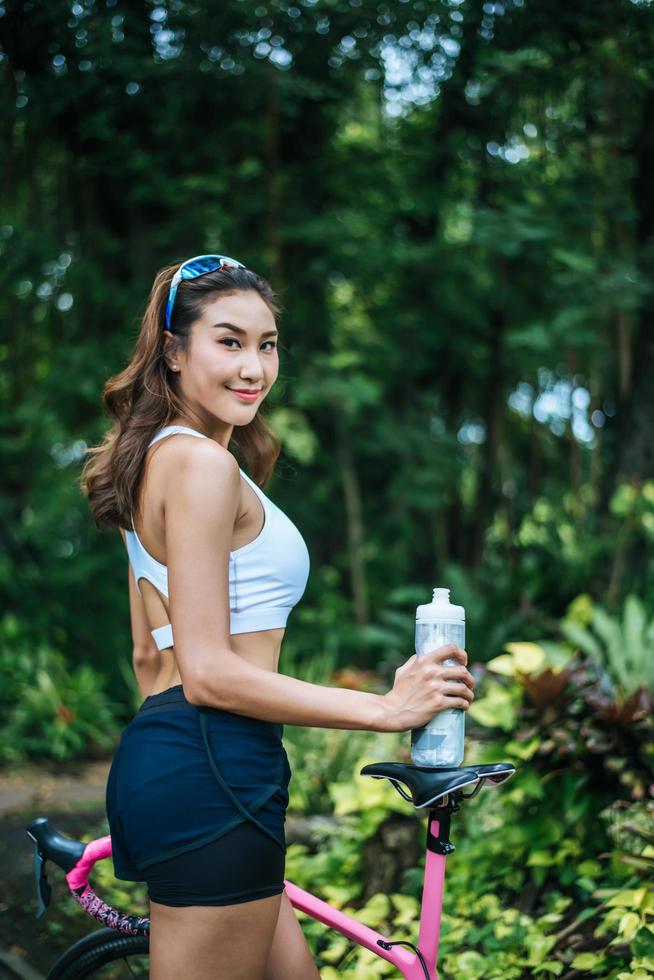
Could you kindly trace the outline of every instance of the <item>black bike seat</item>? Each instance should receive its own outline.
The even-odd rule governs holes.
[[[455,768],[432,768],[392,762],[380,762],[366,765],[360,771],[362,775],[389,779],[400,794],[418,809],[433,804],[442,797],[463,787],[481,782],[481,787],[488,780],[497,785],[511,776],[515,771],[515,767],[510,763],[501,763],[467,766]],[[411,795],[407,794],[402,788],[401,783],[407,786]]]

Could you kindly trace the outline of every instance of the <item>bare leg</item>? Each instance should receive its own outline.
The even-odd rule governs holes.
[[[150,901],[151,930],[150,935],[150,980],[226,980],[264,980],[264,974],[279,914],[281,895],[228,906],[196,906],[175,908]]]
[[[264,980],[320,980],[320,976],[296,915],[288,896],[283,892],[276,929],[264,975]]]

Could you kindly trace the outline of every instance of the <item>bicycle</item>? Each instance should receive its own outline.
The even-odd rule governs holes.
[[[360,774],[389,779],[401,796],[418,810],[426,809],[428,814],[425,865],[417,946],[406,940],[386,937],[305,890],[285,880],[285,889],[292,906],[394,965],[406,980],[438,980],[437,964],[446,857],[455,850],[449,838],[451,815],[459,810],[463,801],[474,798],[486,783],[498,785],[514,774],[516,768],[509,762],[444,769],[435,769],[391,762],[364,765]],[[46,980],[81,980],[90,976],[114,980],[121,976],[148,977],[149,918],[130,915],[108,905],[89,886],[89,875],[95,863],[112,855],[110,835],[84,843],[58,833],[44,816],[31,821],[26,830],[34,846],[35,883],[38,903],[36,918],[43,915],[50,900],[50,886],[47,878],[46,861],[50,860],[65,871],[67,883],[75,901],[105,927],[76,942],[58,958]],[[463,789],[471,786],[473,790],[464,794]],[[115,972],[125,966],[127,973]]]

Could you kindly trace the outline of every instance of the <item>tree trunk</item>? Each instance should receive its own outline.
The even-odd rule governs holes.
[[[270,258],[270,273],[274,290],[282,290],[283,286],[282,252],[280,230],[282,203],[282,185],[279,154],[280,126],[277,69],[269,60],[268,67],[267,117],[266,149],[268,181],[267,240]]]
[[[344,426],[340,425],[336,428],[337,436],[336,448],[340,464],[345,503],[347,543],[354,616],[357,626],[363,626],[368,623],[369,617],[367,582],[364,553],[365,533],[363,522],[360,487],[349,433]]]
[[[491,332],[489,356],[489,365],[484,407],[485,411],[486,437],[482,454],[482,465],[480,477],[473,536],[472,559],[475,565],[481,560],[485,533],[490,522],[493,507],[499,500],[498,487],[502,485],[499,472],[500,460],[501,426],[503,409],[503,336],[505,325],[503,313],[498,310],[494,310],[491,319]]]
[[[654,412],[654,307],[650,297],[646,297],[641,306],[633,356],[629,362],[631,376],[629,390],[631,396],[618,413],[617,444],[618,474],[622,479],[640,481],[654,476],[654,442],[651,422]],[[638,253],[641,258],[641,273],[644,282],[650,278],[651,272],[647,260],[651,253],[654,236],[654,187],[651,176],[654,171],[654,127],[650,124],[654,114],[654,93],[651,89],[644,104],[640,137],[635,154],[637,165],[634,193],[636,211],[638,215],[637,234]]]

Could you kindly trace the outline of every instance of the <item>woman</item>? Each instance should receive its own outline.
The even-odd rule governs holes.
[[[393,689],[384,695],[314,685],[277,673],[287,615],[305,592],[310,560],[301,533],[261,489],[271,476],[281,447],[258,411],[278,377],[278,305],[267,281],[226,256],[202,256],[162,269],[156,277],[128,368],[107,382],[103,402],[116,423],[102,445],[92,449],[81,480],[98,527],[120,527],[128,552],[132,625],[135,643],[149,630],[160,652],[155,684],[123,734],[107,780],[107,807],[117,877],[147,882],[151,908],[151,976],[156,980],[315,980],[319,975],[283,885],[285,852],[284,825],[290,770],[281,737],[284,724],[403,732],[424,723],[443,707],[467,709],[474,695],[465,652],[449,644],[419,659],[413,656],[396,672]],[[254,479],[241,470],[230,447],[237,449]],[[442,664],[450,656],[460,661],[455,667]]]

